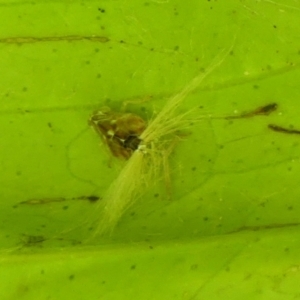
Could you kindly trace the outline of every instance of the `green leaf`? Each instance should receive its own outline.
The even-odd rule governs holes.
[[[297,1],[180,1],[114,1],[88,1],[41,1],[37,3],[25,1],[0,1],[1,27],[0,39],[1,93],[0,121],[3,129],[0,156],[1,233],[0,238],[2,269],[0,299],[182,299],[296,299],[299,279],[299,204],[299,135],[269,130],[268,124],[300,130],[299,113],[299,28],[300,6]],[[172,179],[171,200],[167,200],[163,177],[151,182],[143,197],[127,211],[111,235],[95,236],[90,226],[101,218],[101,198],[124,164],[111,157],[99,138],[88,125],[88,118],[94,110],[106,105],[121,111],[123,101],[140,100],[126,108],[150,121],[167,101],[207,67],[222,50],[231,50],[226,60],[183,101],[180,112],[195,108],[194,118],[204,117],[202,121],[194,123],[178,144],[170,159],[170,174]],[[270,103],[278,103],[277,111],[267,116],[237,119],[225,119],[220,117],[248,112]]]

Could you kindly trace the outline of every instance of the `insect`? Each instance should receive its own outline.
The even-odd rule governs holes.
[[[145,189],[154,183],[162,174],[166,174],[166,181],[170,181],[168,167],[168,159],[174,148],[177,132],[189,127],[192,121],[199,121],[207,116],[201,117],[191,120],[191,114],[194,110],[183,112],[178,112],[178,108],[186,97],[199,86],[206,76],[222,63],[227,56],[230,50],[226,52],[223,51],[217,56],[206,70],[198,75],[179,92],[169,99],[166,104],[158,114],[148,123],[139,116],[131,113],[124,113],[114,112],[107,108],[102,109],[93,113],[89,121],[90,125],[95,129],[114,156],[127,161],[124,167],[108,189],[100,205],[103,205],[102,215],[98,217],[98,223],[95,234],[111,233],[114,228],[124,213],[137,199],[141,197]],[[276,104],[272,103],[252,111],[233,117],[236,118],[243,118],[252,117],[258,115],[266,115],[278,108]]]
[[[95,112],[94,112],[89,121],[90,125],[96,130],[102,138],[104,142],[109,148],[112,154],[116,157],[126,160],[128,160],[134,151],[137,150],[141,141],[140,136],[146,128],[146,122],[139,116],[132,113],[128,113],[112,112],[109,107],[105,107],[100,110]]]

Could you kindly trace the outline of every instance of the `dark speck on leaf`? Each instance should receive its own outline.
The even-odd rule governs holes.
[[[91,202],[95,202],[99,200],[100,198],[100,197],[93,195],[89,196],[87,196],[87,199]]]

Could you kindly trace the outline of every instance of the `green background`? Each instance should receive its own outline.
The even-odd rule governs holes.
[[[299,182],[299,136],[272,132],[267,127],[269,123],[300,129],[299,112],[299,56],[300,52],[299,31],[300,5],[298,1],[233,1],[114,1],[0,1],[0,93],[1,97],[0,124],[2,129],[0,153],[0,231],[1,260],[0,269],[0,299],[273,299],[300,299]],[[86,198],[92,195],[101,197],[122,167],[122,163],[111,158],[97,135],[88,127],[87,120],[93,111],[105,105],[121,110],[123,101],[152,98],[147,103],[129,106],[128,110],[142,114],[148,121],[161,109],[168,98],[177,93],[196,76],[224,49],[231,49],[230,56],[182,103],[181,111],[197,107],[194,117],[204,116],[204,120],[193,125],[171,157],[172,199],[167,201],[163,182],[151,183],[143,198],[128,210],[111,236],[96,237],[91,233],[90,224],[100,218],[101,200],[93,203]],[[241,113],[272,102],[278,103],[278,110],[271,115],[239,120],[205,119],[209,115],[216,117]]]

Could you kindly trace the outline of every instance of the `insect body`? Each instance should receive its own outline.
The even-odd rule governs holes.
[[[146,127],[146,123],[141,117],[136,115],[132,113],[125,113],[115,112],[111,111],[108,107],[101,108],[101,110],[94,112],[89,121],[89,122],[100,135],[105,143],[109,148],[112,154],[116,157],[127,160],[131,157],[133,151],[137,150],[139,146],[141,141],[140,136],[144,131]]]

